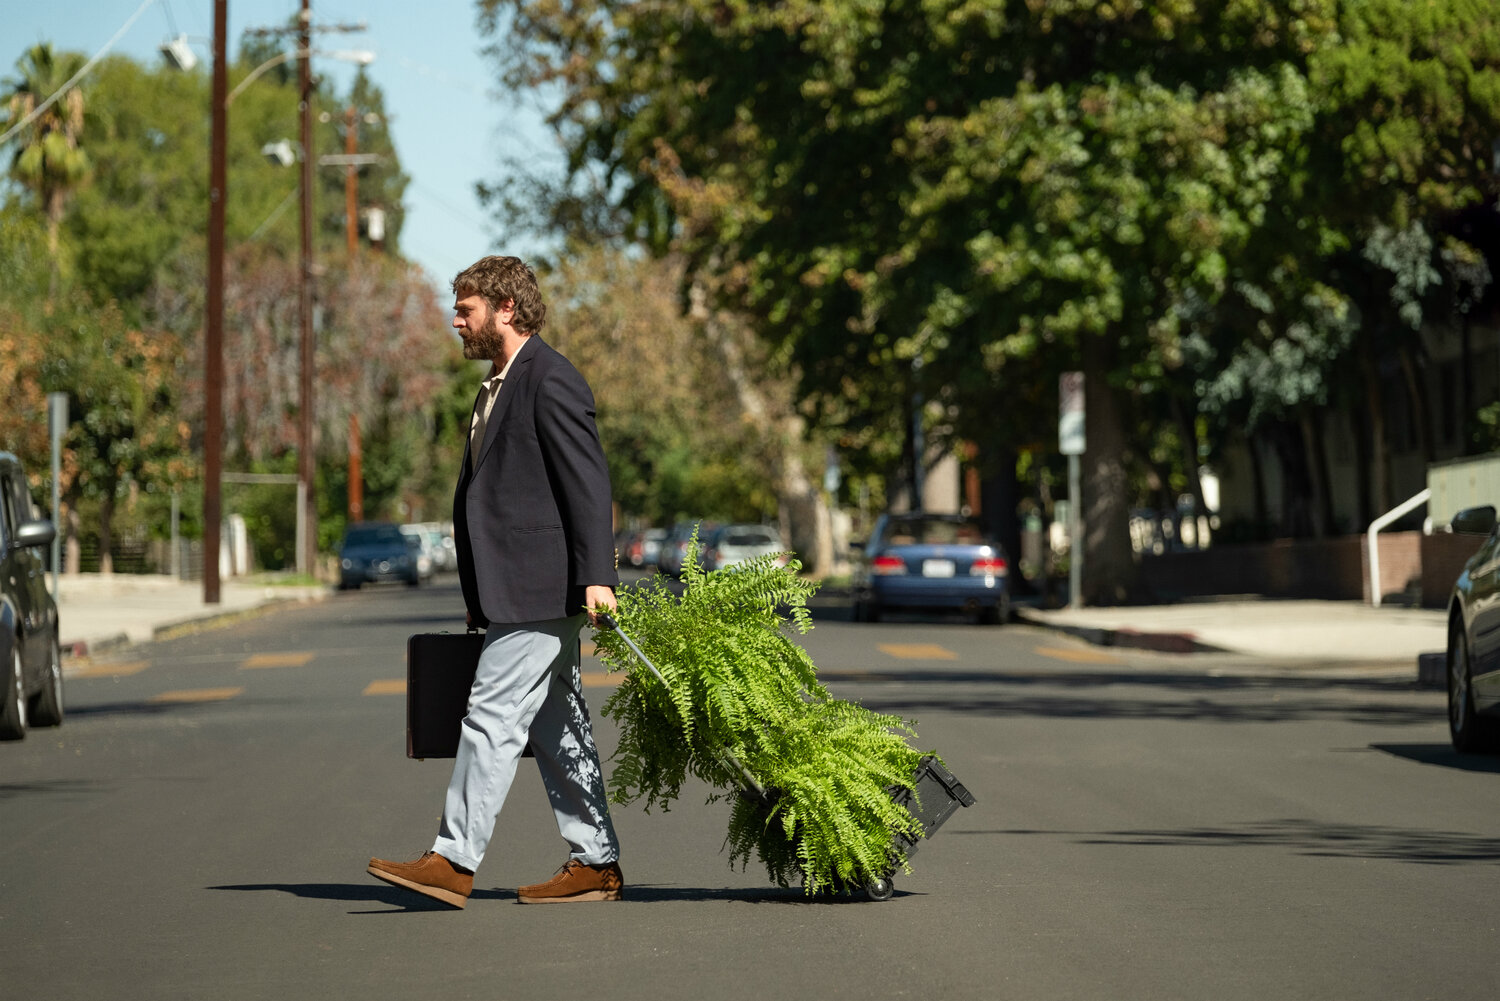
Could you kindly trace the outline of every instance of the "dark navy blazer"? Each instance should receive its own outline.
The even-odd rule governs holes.
[[[584,378],[561,354],[533,334],[519,351],[500,389],[472,470],[467,444],[454,500],[454,530],[463,595],[473,625],[532,622],[568,616],[582,611],[584,588],[591,585],[617,586],[609,476],[596,425],[594,398]]]

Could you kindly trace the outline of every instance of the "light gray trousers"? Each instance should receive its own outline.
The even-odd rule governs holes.
[[[478,869],[529,738],[561,834],[570,846],[571,857],[592,865],[618,860],[618,846],[609,816],[603,775],[581,691],[579,637],[585,615],[521,624],[489,625],[461,731],[454,768],[446,796],[441,826],[432,850],[467,869]]]

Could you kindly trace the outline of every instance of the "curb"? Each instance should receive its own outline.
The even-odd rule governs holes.
[[[1138,649],[1170,653],[1218,653],[1231,652],[1222,647],[1202,642],[1192,632],[1148,632],[1131,629],[1081,626],[1058,623],[1025,607],[1012,607],[1012,617],[1019,621],[1076,637],[1094,645],[1109,647]]]
[[[96,654],[129,646],[136,642],[153,642],[175,638],[199,630],[228,625],[275,611],[288,606],[324,601],[328,596],[327,592],[321,594],[269,599],[258,604],[236,609],[216,611],[172,620],[153,626],[149,637],[136,641],[126,631],[102,638],[81,639],[61,644],[63,660],[84,659]]]
[[[131,641],[127,633],[122,632],[110,636],[93,639],[82,639],[60,644],[61,655],[64,660],[87,658],[93,654],[129,645]]]
[[[1419,653],[1417,660],[1417,687],[1447,690],[1447,652]]]

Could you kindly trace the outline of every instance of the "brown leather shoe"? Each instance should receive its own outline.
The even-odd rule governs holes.
[[[442,855],[429,851],[418,860],[411,862],[395,862],[372,858],[367,869],[368,873],[390,884],[409,889],[462,910],[472,890],[473,873],[455,865]]]
[[[527,904],[538,903],[598,901],[619,901],[623,895],[623,878],[617,861],[598,865],[591,865],[570,858],[552,879],[544,883],[520,887],[518,891],[518,902]]]

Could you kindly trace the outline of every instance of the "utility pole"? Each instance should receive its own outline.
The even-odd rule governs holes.
[[[299,571],[316,575],[317,537],[317,513],[315,492],[314,419],[315,408],[314,391],[315,346],[312,309],[313,254],[313,168],[315,157],[312,133],[311,16],[309,0],[302,0],[298,23],[300,140],[303,152],[300,177],[301,197],[301,277],[299,284],[300,361],[299,476],[302,485],[299,500],[303,504],[305,533],[298,555]]]
[[[223,423],[223,285],[225,218],[227,195],[227,0],[215,0],[211,97],[210,195],[204,363],[205,369],[203,599],[206,605],[221,603],[219,560],[221,520],[221,474]]]
[[[346,110],[346,123],[345,152],[349,161],[346,169],[345,188],[346,210],[346,231],[347,251],[351,265],[357,252],[358,219],[357,214],[357,167],[354,159],[357,152],[357,109],[351,104]]]
[[[349,419],[348,494],[348,518],[350,522],[363,521],[362,484],[362,447],[358,414],[352,412]]]

